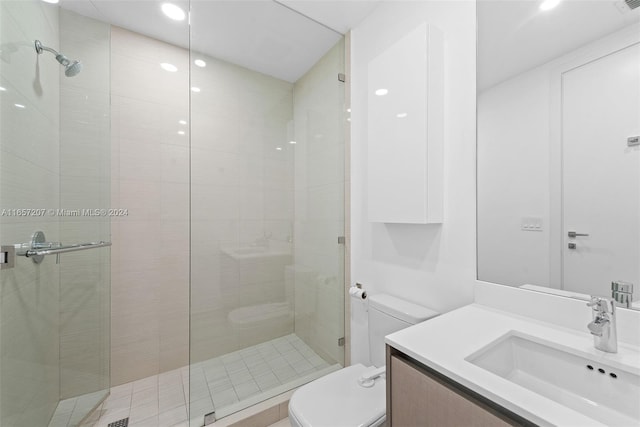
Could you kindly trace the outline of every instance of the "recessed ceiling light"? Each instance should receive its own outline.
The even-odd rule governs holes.
[[[0,91],[6,91],[7,89],[3,87],[0,86]]]
[[[21,109],[25,109],[26,107],[24,105],[20,104],[16,104],[18,103],[14,104],[14,106]]]
[[[292,140],[288,142],[290,143],[288,144],[293,144],[291,145],[298,143],[296,141]]]
[[[178,134],[181,135],[185,135],[185,132],[183,131],[178,131]]]
[[[281,151],[282,149],[282,147],[276,147],[276,150]]]
[[[198,87],[191,87],[191,91],[197,93],[201,92],[201,89]]]
[[[407,117],[408,114],[406,113],[399,113],[395,116],[398,118],[403,118]]]
[[[554,8],[559,4],[561,0],[545,0],[539,5],[540,10],[546,11],[550,10]]]
[[[47,3],[55,4],[59,3],[59,0],[42,0]]]
[[[199,67],[203,68],[206,67],[206,63],[205,61],[200,59],[196,59],[195,61],[194,59],[194,64]]]
[[[163,3],[161,7],[164,14],[171,19],[181,21],[185,19],[186,15],[183,9],[171,3]]]
[[[178,123],[182,125],[186,125],[188,123],[184,120],[180,120]]]
[[[178,68],[174,65],[169,63],[161,63],[160,65],[163,70],[170,72],[177,72]]]
[[[383,96],[387,94],[388,94],[388,90],[384,88],[380,88],[382,89],[378,89],[375,91],[375,95],[379,96]]]

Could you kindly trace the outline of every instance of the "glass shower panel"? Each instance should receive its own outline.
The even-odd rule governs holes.
[[[70,78],[60,73],[60,206],[64,213],[60,215],[60,240],[65,244],[104,241],[111,242],[111,222],[114,213],[111,202],[110,37],[109,25],[60,8],[60,49],[69,57],[82,61],[83,69],[77,76]],[[60,335],[60,403],[50,426],[59,425],[58,420],[67,420],[68,408],[74,405],[68,419],[71,426],[77,425],[108,393],[110,382],[110,318],[111,252],[108,247],[59,255],[60,293],[59,331]]]
[[[306,46],[287,46],[297,35],[287,33],[287,23],[317,35],[328,30],[276,3],[256,1],[238,2],[211,2],[191,0],[191,248],[190,425],[196,426],[216,420],[296,387],[340,367],[344,362],[344,349],[340,340],[344,335],[344,247],[337,242],[344,233],[344,83],[338,80],[338,73],[344,73],[344,42],[341,34],[321,34],[330,40],[323,52],[292,74],[276,70],[272,63],[284,62],[292,66],[302,59]],[[233,32],[244,27],[256,32],[242,35]]]
[[[344,349],[343,345],[344,329],[344,247],[337,239],[345,234],[345,135],[346,113],[344,84],[337,79],[339,74],[344,75],[345,44],[343,39],[330,49],[294,86],[295,181],[294,262],[289,272],[293,277],[295,301],[295,334],[308,344],[313,351],[329,364],[344,365]]]
[[[3,246],[0,279],[0,425],[17,426],[78,425],[109,392],[109,325],[110,251],[108,247],[39,256],[24,256],[27,250],[37,248],[31,239],[36,236],[41,248],[57,251],[69,245],[110,240],[110,220],[106,211],[110,205],[109,86],[109,27],[61,10],[55,5],[34,1],[0,1],[0,108],[0,241]],[[34,46],[36,38],[47,46],[83,63],[83,72],[73,77],[65,77],[65,70],[47,50],[38,55]]]
[[[286,293],[285,270],[292,262],[293,185],[293,153],[275,151],[286,136],[287,123],[291,121],[293,92],[291,84],[203,54],[192,54],[192,59],[199,58],[207,63],[206,68],[192,67],[192,84],[202,91],[193,93],[191,103],[191,410],[193,422],[202,422],[202,415],[214,411],[213,402],[218,417],[235,411],[247,398],[256,396],[261,390],[253,373],[263,373],[264,361],[258,357],[257,345],[293,334],[292,295]],[[252,355],[256,365],[246,364],[241,354]]]

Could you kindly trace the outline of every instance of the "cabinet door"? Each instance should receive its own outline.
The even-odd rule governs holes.
[[[402,359],[391,356],[391,413],[390,426],[396,427],[500,427],[512,425],[487,410],[478,404],[459,394],[440,382],[424,373]]]

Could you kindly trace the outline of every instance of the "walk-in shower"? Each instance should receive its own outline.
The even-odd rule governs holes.
[[[80,73],[82,69],[82,63],[76,60],[70,60],[64,55],[49,47],[43,45],[39,40],[35,40],[34,44],[36,52],[40,55],[43,51],[47,51],[55,55],[55,59],[63,66],[65,67],[65,75],[68,77],[73,77]]]
[[[20,46],[9,58],[0,58],[0,137],[0,209],[38,208],[38,215],[0,216],[1,244],[24,242],[38,229],[36,244],[64,254],[46,257],[39,264],[19,255],[13,269],[0,269],[0,426],[87,427],[129,419],[129,427],[187,425],[198,427],[289,391],[345,364],[344,329],[344,166],[346,114],[345,97],[345,43],[343,35],[274,1],[174,1],[190,18],[179,22],[163,16],[161,1],[87,2],[60,2],[59,6],[38,0],[0,1],[1,44]],[[76,250],[81,242],[94,242],[95,250]],[[40,56],[49,51],[58,63]]]

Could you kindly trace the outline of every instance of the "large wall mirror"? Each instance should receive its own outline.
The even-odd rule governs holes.
[[[478,280],[554,293],[576,298],[612,294],[612,281],[618,286],[615,294],[620,306],[640,309],[640,11],[639,1],[528,0],[514,1],[478,0],[478,149]]]

